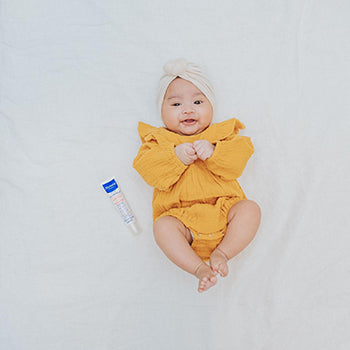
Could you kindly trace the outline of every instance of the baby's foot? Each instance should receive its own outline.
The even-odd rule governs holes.
[[[212,270],[215,274],[219,273],[221,277],[226,277],[228,274],[228,267],[227,263],[228,259],[226,255],[221,249],[217,248],[212,252],[212,253],[210,257],[210,266]]]
[[[207,290],[211,287],[215,285],[217,282],[217,278],[216,276],[208,265],[203,262],[197,268],[195,272],[195,276],[199,279],[198,292],[201,293]]]

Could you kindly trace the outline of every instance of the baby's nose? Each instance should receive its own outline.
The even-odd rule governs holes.
[[[194,111],[194,109],[192,105],[188,104],[184,105],[183,104],[183,108],[182,110],[183,114],[187,114],[195,112]]]

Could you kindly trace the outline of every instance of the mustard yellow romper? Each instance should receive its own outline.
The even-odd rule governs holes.
[[[200,134],[188,136],[179,135],[163,127],[157,128],[139,121],[138,130],[142,143],[138,153],[133,163],[134,167],[148,184],[154,188],[153,199],[153,222],[164,216],[172,216],[178,218],[191,232],[193,237],[192,248],[204,261],[208,261],[212,252],[221,241],[226,231],[228,212],[233,205],[246,197],[237,179],[242,173],[248,160],[255,150],[249,137],[238,135],[239,129],[246,128],[238,119],[233,118],[223,122],[212,124]],[[213,155],[208,159],[204,161],[198,159],[189,166],[184,165],[176,155],[174,149],[178,145],[182,143],[191,143],[202,139],[207,140],[216,146]]]

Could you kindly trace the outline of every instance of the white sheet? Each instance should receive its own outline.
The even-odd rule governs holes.
[[[350,6],[347,0],[293,1],[262,0],[248,1],[116,1],[110,0],[88,1],[2,0],[1,5],[1,39],[0,194],[1,261],[0,320],[0,348],[5,350],[198,349],[286,350],[327,349],[345,350],[350,348],[349,182]],[[248,197],[258,202],[262,209],[262,223],[255,240],[246,250],[229,263],[230,276],[202,296],[196,292],[197,280],[181,271],[166,259],[153,241],[151,213],[152,191],[131,166],[140,144],[136,129],[139,120],[161,126],[155,103],[156,89],[165,60],[183,57],[203,65],[215,86],[219,108],[216,122],[235,117],[247,125],[242,135],[250,135],[256,150],[239,181]],[[103,193],[99,183],[115,175],[145,231],[137,239],[129,233]]]

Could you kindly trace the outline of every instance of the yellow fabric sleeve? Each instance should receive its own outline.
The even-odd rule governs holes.
[[[206,166],[213,174],[217,175],[226,180],[233,180],[240,177],[249,159],[254,152],[254,147],[249,137],[234,134],[233,138],[220,141],[217,142],[213,155],[205,161]]]
[[[188,166],[182,163],[175,153],[174,149],[175,145],[174,144],[163,139],[161,135],[157,135],[157,129],[144,123],[139,123],[139,133],[143,143],[133,163],[133,166],[143,178],[148,185],[163,191],[168,191],[177,182]]]

